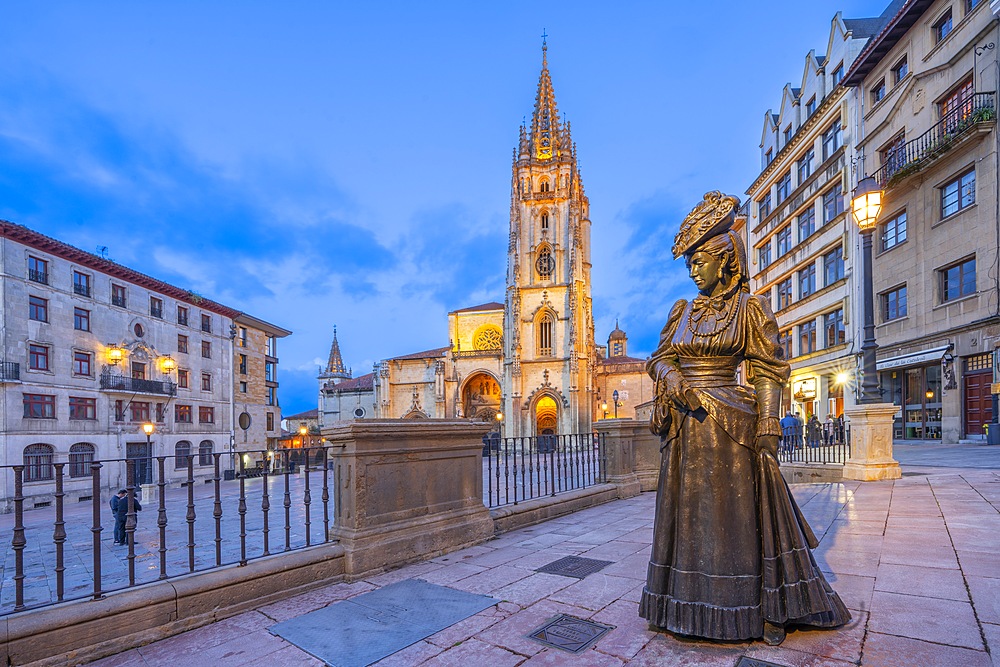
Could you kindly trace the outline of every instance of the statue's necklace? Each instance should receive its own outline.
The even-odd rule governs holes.
[[[695,321],[693,308],[687,319],[687,327],[691,334],[697,337],[707,337],[714,336],[727,329],[733,320],[737,311],[737,306],[740,300],[738,283],[720,297],[713,297],[711,301],[722,300],[724,306],[718,311],[709,305],[705,307],[700,317]],[[700,325],[704,322],[714,321],[709,331],[703,331]],[[715,314],[721,312],[721,317]]]

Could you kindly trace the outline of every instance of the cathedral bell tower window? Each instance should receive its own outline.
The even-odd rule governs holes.
[[[542,231],[548,231],[549,227],[549,217],[547,213],[543,213],[541,216],[541,227]]]
[[[538,274],[541,279],[546,280],[550,280],[555,268],[555,261],[548,245],[542,247],[539,251],[536,263],[536,269]]]
[[[540,183],[539,188],[540,192],[546,193],[550,191],[550,185],[548,179],[543,179]]]
[[[552,356],[553,343],[552,343],[554,319],[551,313],[546,313],[537,320],[537,350],[539,356]]]

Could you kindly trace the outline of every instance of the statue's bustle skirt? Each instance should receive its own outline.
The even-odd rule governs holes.
[[[652,550],[647,579],[640,603],[640,614],[653,625],[679,634],[726,640],[742,640],[762,637],[764,620],[781,625],[798,624],[832,628],[850,621],[850,613],[819,571],[811,552],[816,540],[796,505],[773,457],[737,443],[710,415],[702,421],[687,416],[677,438],[662,450]]]

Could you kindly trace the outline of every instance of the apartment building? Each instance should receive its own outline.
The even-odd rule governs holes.
[[[878,350],[877,363],[884,400],[901,406],[894,425],[894,438],[907,440],[982,439],[985,425],[993,420],[995,404],[991,391],[1000,336],[1000,298],[998,267],[998,135],[996,126],[997,92],[1000,82],[997,50],[1000,4],[979,0],[910,0],[900,5],[886,24],[874,35],[845,75],[844,84],[850,86],[859,137],[856,145],[867,175],[873,175],[885,193],[874,244],[873,272]]]
[[[761,172],[748,190],[746,234],[753,291],[769,298],[779,325],[781,342],[792,369],[782,404],[806,417],[815,413],[820,419],[843,414],[844,407],[854,404],[861,327],[860,306],[855,297],[861,272],[854,269],[858,231],[850,215],[849,191],[853,152],[853,132],[849,124],[851,99],[841,81],[883,19],[844,19],[839,12],[833,19],[825,55],[808,52],[800,85],[785,84],[778,112],[766,111],[761,142]]]
[[[65,489],[69,502],[92,495],[90,468],[92,461],[134,460],[137,484],[153,483],[159,456],[167,456],[165,480],[175,484],[187,477],[187,458],[191,457],[197,478],[214,475],[214,453],[230,453],[235,437],[234,415],[239,394],[241,410],[263,426],[261,433],[242,428],[243,443],[279,435],[280,415],[276,394],[270,406],[265,362],[271,362],[271,380],[276,380],[276,339],[290,333],[229,307],[16,224],[0,220],[0,276],[2,356],[0,378],[5,393],[0,408],[0,466],[23,466],[23,493],[29,506],[51,502],[55,462],[64,462]],[[0,503],[9,508],[15,476],[8,467],[0,477]],[[109,487],[124,486],[123,466],[109,464],[103,474]],[[261,371],[242,375],[233,365],[245,362],[248,368]],[[222,468],[231,468],[234,456],[222,456]],[[271,429],[264,409],[274,413]],[[148,438],[142,425],[153,425]],[[258,344],[265,351],[250,353]]]

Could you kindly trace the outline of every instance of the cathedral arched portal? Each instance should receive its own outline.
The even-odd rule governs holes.
[[[463,414],[468,418],[480,421],[492,422],[497,412],[501,411],[502,396],[499,382],[494,376],[486,372],[480,371],[470,375],[464,387],[462,396]]]
[[[558,404],[552,396],[546,394],[541,396],[535,404],[534,414],[535,420],[535,434],[540,436],[543,435],[556,435],[558,428],[559,409]]]

